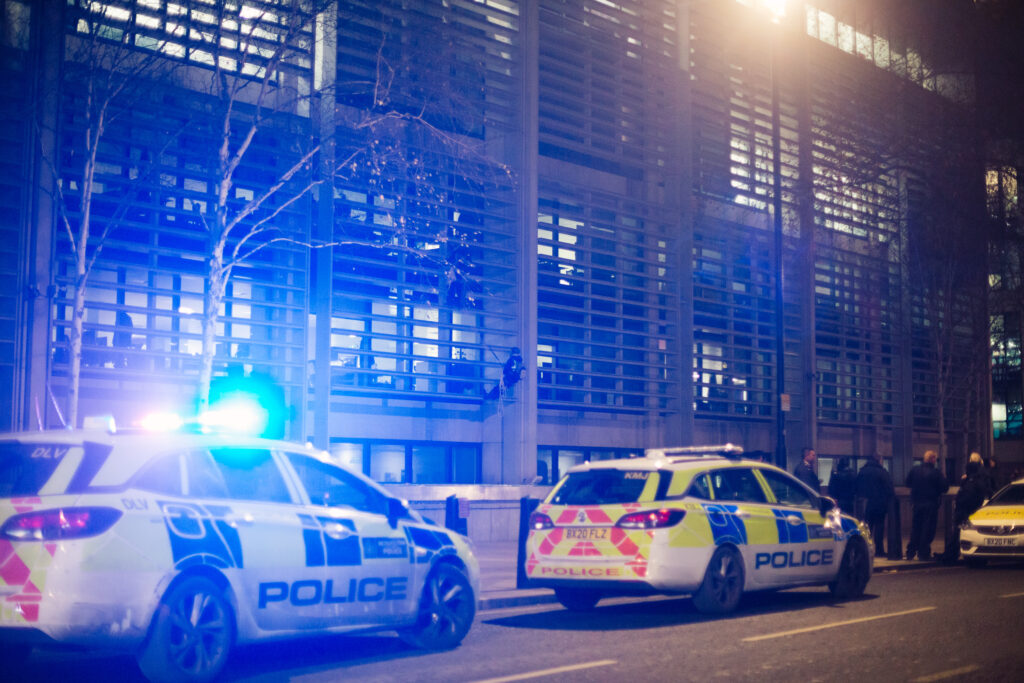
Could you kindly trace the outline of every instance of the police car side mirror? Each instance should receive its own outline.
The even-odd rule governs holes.
[[[837,502],[833,498],[825,496],[819,497],[819,509],[821,514],[825,515],[837,507]]]
[[[396,498],[388,498],[388,506],[387,517],[390,528],[396,528],[399,520],[409,516],[408,508],[406,504],[403,500]]]

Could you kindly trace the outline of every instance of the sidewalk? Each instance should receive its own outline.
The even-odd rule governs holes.
[[[507,542],[478,542],[474,543],[481,570],[481,592],[479,606],[480,610],[551,603],[556,602],[553,591],[549,589],[516,589],[517,553],[517,544],[511,540]],[[874,573],[903,571],[933,567],[941,564],[935,557],[944,550],[943,540],[937,540],[932,546],[934,552],[933,559],[926,561],[891,560],[876,557],[874,564]]]

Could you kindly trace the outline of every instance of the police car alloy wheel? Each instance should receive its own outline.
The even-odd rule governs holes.
[[[555,594],[557,601],[567,609],[574,611],[589,611],[595,608],[602,596],[600,592],[593,590],[581,589],[564,587],[555,589]]]
[[[711,614],[720,614],[732,611],[738,603],[742,595],[744,582],[742,560],[738,552],[730,546],[723,546],[716,549],[707,568],[703,582],[693,597],[693,602],[699,611]]]
[[[472,589],[464,573],[453,565],[446,563],[437,566],[428,577],[422,598],[419,621],[415,627],[401,631],[399,635],[407,643],[417,648],[433,650],[445,650],[457,647],[467,634],[475,617],[476,604]]]
[[[232,611],[220,588],[207,578],[200,576],[192,576],[180,581],[171,588],[156,611],[147,641],[138,657],[139,667],[150,681],[171,683],[181,681],[207,682],[216,677],[226,663],[234,638],[234,619]]]

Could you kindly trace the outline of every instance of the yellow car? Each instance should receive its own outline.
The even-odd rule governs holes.
[[[722,447],[693,447],[649,450],[644,458],[591,462],[572,468],[531,516],[526,553],[526,572],[532,586],[554,588],[558,600],[570,610],[592,609],[602,597],[621,594],[690,593],[697,608],[710,614],[732,611],[745,591],[825,584],[841,599],[862,596],[873,570],[873,550],[866,528],[852,517],[842,515],[831,498],[821,497],[783,470],[765,463],[742,460],[742,449],[729,445]]]
[[[989,559],[998,558],[1024,558],[1024,479],[1019,479],[1006,486],[993,495],[991,499],[969,517],[967,522],[961,526],[960,541],[961,554],[969,566],[981,566]]]

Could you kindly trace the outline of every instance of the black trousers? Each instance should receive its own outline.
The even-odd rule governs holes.
[[[885,555],[884,547],[885,525],[886,511],[884,510],[865,510],[864,520],[868,527],[874,541],[876,558]]]
[[[937,525],[938,505],[926,504],[913,504],[911,532],[906,554],[908,559],[916,554],[921,559],[929,559],[931,555],[931,544],[934,539]]]

